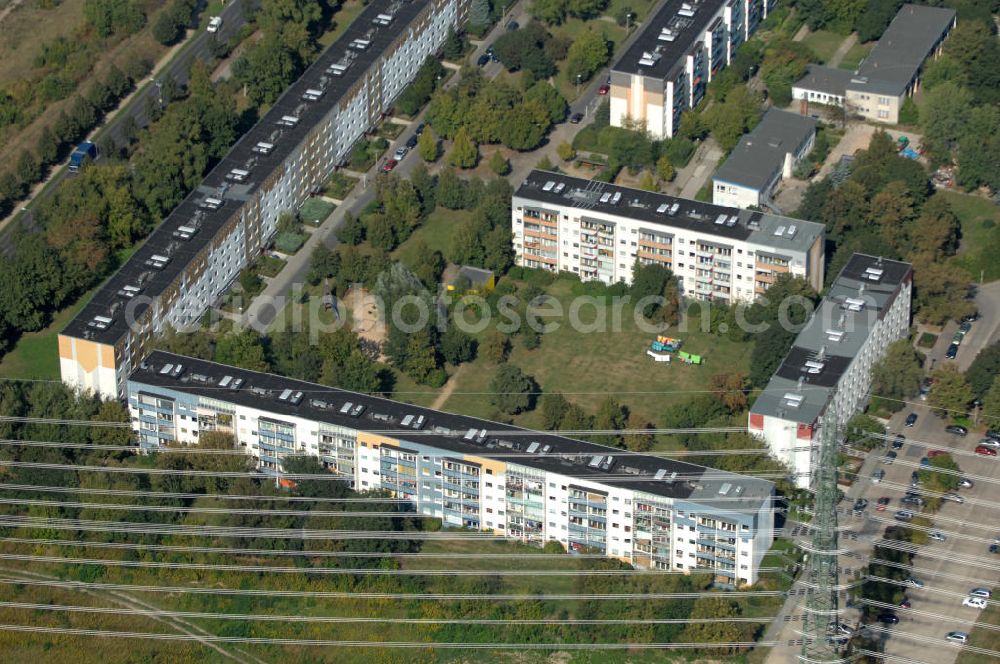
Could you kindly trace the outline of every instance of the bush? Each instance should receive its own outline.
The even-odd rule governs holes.
[[[289,232],[285,232],[278,235],[275,241],[275,247],[279,252],[290,255],[296,253],[302,246],[306,239],[304,235],[297,233]]]

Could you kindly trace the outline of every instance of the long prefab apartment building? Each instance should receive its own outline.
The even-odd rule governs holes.
[[[611,68],[610,121],[613,126],[641,126],[656,138],[673,138],[679,127],[681,114],[701,101],[714,74],[730,63],[737,48],[753,34],[778,0],[669,0],[642,26],[640,35]]]
[[[381,489],[410,500],[418,512],[442,519],[446,526],[471,528],[537,544],[556,540],[569,550],[598,552],[645,568],[711,572],[719,583],[738,586],[756,582],[762,558],[773,542],[773,486],[772,482],[466,416],[462,416],[274,375],[245,370],[155,350],[128,378],[128,405],[141,448],[151,451],[173,443],[194,444],[205,431],[231,433],[237,446],[258,462],[261,471],[279,477],[284,455],[312,455],[359,491]]]
[[[413,77],[427,56],[435,53],[444,42],[449,27],[457,27],[464,19],[466,0],[372,0],[348,28],[289,89],[166,219],[118,272],[109,279],[58,338],[62,380],[107,397],[125,398],[127,376],[148,350],[149,341],[170,326],[179,329],[196,322],[269,242],[275,233],[280,214],[297,209],[311,193],[320,188],[356,142],[377,121]]]
[[[793,469],[799,487],[808,488],[819,458],[818,427],[826,414],[831,412],[842,425],[864,408],[869,396],[872,366],[882,357],[891,343],[908,335],[910,325],[912,270],[910,264],[855,253],[835,280],[766,387],[754,403],[749,414],[749,431],[767,441],[773,455]]]
[[[516,191],[512,203],[512,226],[517,264],[524,266],[579,275],[583,281],[630,282],[635,260],[643,264],[660,264],[670,269],[678,279],[680,291],[685,297],[731,301],[752,301],[783,273],[806,279],[818,291],[823,283],[825,230],[822,224],[687,199],[534,169]]]

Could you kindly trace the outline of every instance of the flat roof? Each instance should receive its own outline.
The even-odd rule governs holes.
[[[843,97],[849,84],[854,75],[852,71],[813,64],[809,64],[807,68],[807,73],[800,80],[795,83],[794,87],[816,92]]]
[[[230,150],[195,189],[171,212],[123,266],[105,282],[90,301],[64,329],[63,334],[79,338],[90,338],[100,343],[114,344],[128,332],[128,322],[125,311],[132,302],[131,320],[139,318],[150,305],[144,298],[157,298],[213,240],[216,234],[262,184],[278,171],[292,153],[399,35],[401,25],[409,25],[430,0],[409,0],[400,3],[389,0],[372,0],[344,32],[282,95],[259,121]],[[353,61],[343,74],[338,76],[328,74],[326,69],[352,55]],[[391,7],[395,8],[394,20],[387,28],[372,22]],[[175,236],[178,227],[197,225],[197,232],[185,240]],[[234,168],[250,171],[244,182],[237,182],[226,178]],[[365,50],[348,49],[348,45],[356,39],[370,39],[371,43]],[[126,286],[139,288],[135,302],[119,294]],[[205,209],[201,203],[210,196],[222,201],[218,209]],[[284,116],[298,116],[296,126],[282,126],[277,123]],[[169,261],[158,268],[146,264],[156,256],[168,257]],[[261,142],[272,144],[274,148],[266,155],[253,150]],[[307,101],[304,97],[309,90],[323,90],[320,100]],[[98,316],[112,319],[102,327],[90,325]]]
[[[866,90],[877,93],[899,95],[903,93],[942,36],[949,30],[956,18],[956,12],[952,9],[911,4],[905,4],[897,13],[868,57],[861,63],[857,72],[850,82],[849,89]]]
[[[710,21],[728,0],[668,0],[658,12],[642,26],[641,33],[614,65],[612,71],[643,75],[664,80],[681,58],[685,56],[710,26]],[[646,53],[659,55],[652,65],[641,65],[640,61]],[[663,29],[671,29],[673,41],[660,40]],[[682,11],[689,16],[677,13]]]
[[[719,509],[750,513],[757,512],[773,493],[772,482],[674,460],[627,452],[620,449],[472,417],[454,414],[272,374],[252,371],[161,351],[153,351],[128,378],[140,390],[145,385],[235,404],[280,416],[285,415],[385,435],[393,439],[431,446],[453,453],[503,461],[675,499],[690,499],[694,493],[724,482],[744,488],[739,500],[727,500]],[[401,422],[406,415],[424,416],[425,422],[420,430],[404,428]],[[615,458],[615,464],[605,471],[592,468],[589,464],[597,456]],[[365,405],[364,412],[356,417],[340,412],[343,404]],[[286,390],[304,393],[298,405],[277,398]],[[244,381],[236,391],[219,385],[226,376]],[[183,373],[176,377],[160,372],[167,364],[183,366]],[[547,452],[528,455],[527,448],[534,442],[551,447]],[[469,431],[488,431],[481,443],[464,439]],[[661,481],[654,479],[662,469]]]
[[[855,253],[833,283],[828,293],[796,338],[793,346],[752,407],[751,412],[805,424],[812,424],[823,414],[839,381],[865,343],[874,326],[891,306],[901,287],[910,277],[912,268],[908,263]]]
[[[514,197],[545,204],[578,208],[584,214],[589,210],[646,222],[655,227],[667,229],[674,228],[735,241],[745,241],[767,246],[776,252],[785,251],[806,252],[824,232],[823,224],[694,200],[535,169],[527,177],[516,190]],[[615,194],[621,194],[618,203],[611,203]],[[607,193],[608,200],[601,202]],[[725,222],[717,223],[724,216]]]
[[[794,153],[815,133],[817,122],[814,118],[773,108],[770,108],[755,128],[743,136],[729,157],[715,175],[714,179],[759,191],[771,182],[775,172],[783,168],[786,153]]]

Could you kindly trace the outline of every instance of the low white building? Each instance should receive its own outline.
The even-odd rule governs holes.
[[[795,343],[751,409],[749,416],[749,432],[766,440],[774,456],[792,467],[798,487],[809,488],[819,453],[818,425],[830,408],[842,424],[866,406],[871,385],[871,369],[892,342],[907,337],[910,324],[912,269],[910,264],[854,253],[796,339]]]
[[[790,178],[800,162],[811,150],[815,142],[817,121],[813,118],[772,108],[767,111],[758,125],[749,133],[743,136],[724,164],[719,169],[713,177],[713,202],[718,205],[746,208],[754,207],[761,208],[769,205],[773,191],[782,179]]]
[[[707,203],[545,171],[532,171],[514,194],[512,201],[512,231],[517,264],[522,266],[577,274],[583,281],[630,282],[635,261],[664,265],[677,276],[682,294],[688,298],[751,302],[784,272],[805,279],[819,291],[823,283],[825,230],[822,224]]]
[[[383,489],[410,500],[419,513],[440,518],[446,526],[484,530],[539,545],[555,540],[570,550],[598,552],[640,567],[712,573],[717,583],[733,586],[752,584],[758,580],[761,561],[773,542],[773,484],[768,481],[465,416],[461,416],[320,385],[155,351],[129,376],[128,404],[141,449],[154,450],[173,441],[192,444],[207,430],[232,434],[236,446],[258,461],[260,470],[280,480],[282,458],[287,455],[315,455],[327,469],[359,491]]]

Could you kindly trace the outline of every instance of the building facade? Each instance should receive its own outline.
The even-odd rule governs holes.
[[[737,47],[751,36],[777,2],[773,0],[669,0],[641,28],[641,33],[632,45],[612,67],[610,85],[610,121],[612,126],[642,126],[655,138],[673,137],[678,129],[682,112],[697,105],[704,96],[707,86],[716,72],[730,63]]]
[[[773,542],[773,484],[767,481],[539,432],[181,356],[155,350],[128,379],[128,404],[141,449],[152,450],[174,443],[192,444],[207,430],[232,434],[236,446],[258,461],[260,470],[279,479],[283,455],[316,455],[325,467],[360,491],[383,489],[410,500],[419,513],[440,518],[446,526],[473,528],[540,545],[555,540],[570,550],[597,552],[644,568],[711,572],[717,582],[737,587],[757,581],[762,558]]]
[[[867,405],[871,384],[871,370],[892,342],[906,337],[909,333],[912,284],[912,270],[909,264],[861,254],[854,254],[832,285],[828,293],[797,337],[793,346],[751,409],[749,416],[749,431],[767,441],[773,455],[793,468],[798,486],[809,489],[818,458],[818,427],[825,414],[831,411],[842,425]]]
[[[853,74],[827,67],[811,66],[807,75],[793,86],[793,98],[834,106],[846,106],[848,113],[874,122],[897,124],[904,101],[918,89],[925,62],[941,53],[943,42],[956,24],[956,13],[953,9],[907,4],[900,9],[871,53]]]
[[[750,133],[743,136],[734,150],[713,177],[713,204],[742,208],[764,208],[772,206],[771,196],[778,183],[785,178],[790,178],[801,160],[811,151],[815,141],[817,121],[813,118],[771,108],[766,112],[761,121]]]
[[[521,266],[574,273],[585,281],[630,282],[635,262],[661,264],[677,275],[682,295],[698,299],[717,299],[725,301],[752,301],[785,272],[806,279],[819,291],[823,283],[825,230],[822,224],[705,203],[535,169],[515,192],[512,202],[512,226],[517,264]]]
[[[289,89],[151,235],[59,335],[60,374],[66,383],[110,397],[124,398],[128,374],[148,350],[150,339],[163,333],[167,326],[181,329],[192,324],[229,288],[241,271],[272,241],[280,214],[297,209],[311,193],[321,188],[335,168],[344,160],[354,143],[381,118],[427,57],[439,51],[450,27],[458,27],[465,19],[467,0],[373,0],[347,29]]]

